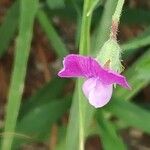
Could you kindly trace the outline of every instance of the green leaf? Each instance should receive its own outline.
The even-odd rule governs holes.
[[[53,99],[60,98],[62,95],[63,89],[65,84],[69,82],[68,81],[64,79],[63,80],[59,78],[55,78],[53,79],[42,88],[37,91],[37,92],[28,99],[24,100],[24,102],[22,104],[20,112],[19,118],[21,118],[29,112],[36,108],[40,107],[42,105],[47,103]]]
[[[5,126],[4,133],[10,132],[13,133],[15,130],[16,123],[19,111],[22,95],[24,86],[24,82],[25,78],[27,65],[30,49],[32,37],[32,33],[34,20],[35,16],[38,6],[38,0],[21,0],[20,3],[20,10],[19,29],[19,34],[17,40],[16,46],[15,57],[14,67],[11,79],[11,83],[10,87],[9,92],[6,116]],[[6,134],[4,134],[4,137],[2,143],[2,150],[10,150],[11,148],[12,143],[14,135],[13,134],[11,134],[8,139],[8,135]]]
[[[116,99],[112,101],[106,108],[108,110],[113,114],[119,118],[119,119],[123,120],[125,124],[130,125],[130,126],[138,128],[148,133],[150,133],[150,112],[130,102],[126,101],[125,101],[122,99],[118,100],[120,99]]]
[[[0,27],[0,56],[2,56],[5,52],[14,36],[15,32],[17,28],[19,15],[19,1],[17,0],[9,9],[7,13],[1,26]]]
[[[100,137],[102,141],[104,150],[116,150],[116,147],[117,145],[117,149],[120,150],[124,150],[126,149],[124,144],[120,136],[116,133],[116,129],[115,128],[111,122],[105,118],[104,117],[104,112],[103,114],[102,110],[98,110],[97,114],[96,112],[96,116],[98,123],[98,129]]]
[[[56,9],[65,7],[65,3],[64,0],[48,0],[46,1],[50,9]]]
[[[137,37],[130,40],[123,44],[122,44],[121,48],[124,50],[126,51],[122,54],[125,55],[127,58],[127,56],[132,54],[136,51],[141,47],[145,46],[150,45],[150,27],[148,27],[145,31],[137,36]]]
[[[37,16],[39,22],[43,30],[46,34],[50,42],[59,58],[61,58],[67,55],[69,51],[67,49],[61,38],[60,38],[55,29],[50,21],[50,20],[47,16],[45,12],[41,10],[39,10]]]
[[[16,132],[22,135],[26,135],[24,136],[30,137],[30,139],[29,141],[21,138],[16,138],[13,149],[15,150],[19,148],[21,144],[26,143],[41,141],[46,140],[48,136],[49,137],[52,125],[61,118],[63,114],[67,111],[70,106],[71,102],[70,100],[71,98],[69,97],[67,97],[63,99],[56,99],[52,101],[49,100],[49,102],[38,107],[33,109],[18,122]]]

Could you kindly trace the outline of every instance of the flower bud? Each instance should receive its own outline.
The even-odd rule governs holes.
[[[107,65],[106,67],[110,69],[119,73],[123,70],[123,66],[121,65],[121,61],[120,57],[121,49],[116,40],[115,39],[111,39],[111,37],[109,40],[105,42],[96,58],[99,63],[105,66],[106,65]]]

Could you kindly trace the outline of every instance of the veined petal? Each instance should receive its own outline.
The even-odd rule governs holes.
[[[103,84],[107,84],[107,85],[111,84],[115,84],[115,83],[120,85],[126,88],[130,88],[130,87],[127,82],[125,77],[121,75],[116,72],[114,72],[101,66],[94,58],[90,57],[83,56],[74,54],[70,54],[64,58],[63,64],[64,68],[58,73],[58,76],[63,77],[77,77],[94,78],[99,78],[99,79]]]
[[[95,78],[91,78],[87,80],[84,83],[82,88],[85,95],[89,101],[90,104],[92,105],[96,108],[102,107],[107,104],[110,100],[112,95],[113,87],[112,85],[107,85],[102,83],[99,79]]]
[[[63,64],[64,68],[58,73],[58,76],[63,77],[87,77],[85,78],[96,77],[98,74],[99,70],[103,69],[101,67],[96,60],[91,57],[89,57],[73,54],[71,54],[67,56],[64,59]]]

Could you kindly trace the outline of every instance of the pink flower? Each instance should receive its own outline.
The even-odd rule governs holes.
[[[60,72],[59,70],[58,76],[61,77],[69,78],[72,77],[84,77],[86,80],[83,85],[82,88],[84,94],[87,98],[88,99],[90,104],[97,108],[106,105],[110,100],[112,95],[113,89],[113,84],[118,84],[123,87],[126,88],[130,89],[130,87],[127,82],[125,77],[109,69],[107,69],[101,66],[94,58],[90,57],[83,56],[79,55],[71,54],[65,57],[63,63],[64,67]]]

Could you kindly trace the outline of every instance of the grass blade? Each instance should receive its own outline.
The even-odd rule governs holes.
[[[106,109],[110,111],[113,114],[119,118],[124,121],[124,123],[130,126],[138,128],[148,133],[150,133],[150,112],[130,102],[126,101],[124,101],[121,99],[119,100],[117,99],[115,100],[106,107]]]
[[[21,108],[20,112],[19,119],[21,118],[29,112],[36,108],[40,107],[40,106],[45,104],[52,100],[52,99],[61,98],[62,96],[62,92],[64,87],[64,84],[68,83],[67,82],[67,80],[63,80],[58,78],[53,78],[51,82],[47,84],[32,96],[28,99],[23,102]]]
[[[43,10],[39,10],[37,16],[39,22],[42,28],[46,34],[51,44],[55,50],[56,52],[58,57],[61,58],[67,55],[68,53],[68,51],[65,45],[62,41],[62,40],[57,33],[52,25],[52,24],[48,18]]]
[[[106,119],[104,118],[104,114],[102,110],[98,110],[97,114],[96,112],[96,116],[98,123],[98,128],[101,140],[102,140],[104,150],[116,150],[116,146],[117,144],[117,149],[121,150],[125,150],[126,149],[124,144],[122,140],[119,136],[118,134],[117,136],[116,130],[112,123]]]
[[[24,85],[24,81],[25,77],[27,64],[29,53],[31,43],[33,26],[35,16],[38,6],[38,1],[36,0],[21,0],[20,3],[20,9],[19,30],[19,34],[16,45],[16,53],[15,57],[14,68],[12,76],[10,89],[9,94],[7,107],[7,111],[5,125],[4,133],[8,133],[9,132],[11,133],[15,131],[15,128],[18,114],[20,106],[21,99]],[[10,150],[11,148],[12,143],[13,139],[13,135],[10,135],[8,138],[8,135],[4,135],[4,137],[2,145],[2,150]]]
[[[122,44],[121,48],[124,50],[125,50],[125,54],[123,55],[127,56],[133,53],[139,48],[145,46],[150,45],[150,28],[149,26],[146,30],[137,37],[126,42],[127,43]]]
[[[21,144],[34,142],[46,140],[50,135],[52,125],[58,120],[62,117],[62,116],[68,109],[70,107],[71,101],[70,102],[71,97],[67,97],[63,99],[56,99],[52,101],[50,101],[46,104],[44,104],[38,107],[33,109],[18,122],[16,132],[22,135],[27,135],[25,136],[30,137],[30,140],[26,140],[21,138],[16,138],[14,142],[13,147],[14,150],[19,149]],[[34,124],[33,122],[34,120]]]

